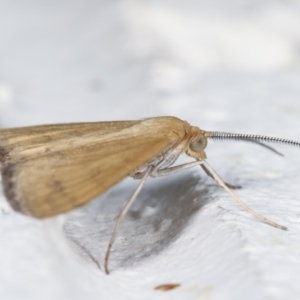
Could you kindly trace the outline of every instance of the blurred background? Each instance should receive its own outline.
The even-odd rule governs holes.
[[[0,2],[0,119],[2,126],[20,126],[41,123],[138,118],[159,115],[175,115],[201,126],[207,125],[219,128],[226,122],[243,124],[249,116],[253,121],[263,119],[267,123],[268,117],[279,111],[287,123],[299,109],[294,102],[299,93],[300,41],[300,5],[298,1],[262,1],[204,0],[146,1],[142,0],[110,1],[23,1],[14,0]],[[267,101],[268,111],[263,109]]]
[[[295,0],[284,1],[268,0],[113,0],[75,0],[29,1],[12,0],[0,2],[0,128],[49,123],[136,119],[161,115],[174,115],[204,129],[234,132],[263,134],[300,140],[300,2]],[[295,227],[295,231],[284,236],[269,228],[275,236],[268,244],[260,223],[245,214],[247,221],[239,220],[234,236],[239,242],[230,245],[227,253],[202,254],[202,261],[210,261],[210,267],[190,262],[184,274],[192,274],[190,278],[198,278],[199,282],[193,282],[193,290],[179,290],[172,295],[181,299],[250,299],[299,299],[300,293],[296,278],[300,272],[300,258],[296,251],[300,247],[299,232],[300,209],[298,196],[299,150],[283,150],[291,155],[286,163],[261,149],[262,154],[248,145],[225,143],[210,149],[213,164],[225,178],[245,186],[250,182],[251,188],[242,196],[261,208],[262,199],[255,196],[255,189],[270,202],[261,211]],[[21,299],[25,295],[30,299],[40,299],[45,289],[50,299],[81,299],[88,294],[87,299],[104,299],[108,295],[117,300],[120,293],[139,300],[143,290],[145,298],[162,297],[167,300],[169,295],[146,290],[156,280],[145,262],[142,269],[117,273],[114,279],[86,270],[84,264],[65,267],[67,274],[56,279],[68,256],[63,256],[55,243],[50,247],[38,223],[12,213],[2,218],[0,261],[1,279],[0,295],[5,299]],[[162,194],[170,193],[170,205],[179,192],[181,198],[189,192],[190,187],[184,179],[183,185],[188,187],[182,193],[171,186],[162,189]],[[218,239],[233,231],[230,226],[208,241],[208,249],[218,248]],[[242,259],[238,268],[224,273],[231,266],[238,263],[235,259],[247,252],[247,263]],[[174,270],[169,266],[170,272],[163,275],[158,283],[173,281]],[[82,233],[78,238],[87,249],[92,242],[82,238],[90,235]],[[29,271],[31,265],[39,266],[28,273],[29,286],[20,274]],[[81,282],[71,278],[75,270],[85,277]],[[225,225],[222,210],[215,226]],[[68,232],[79,231],[74,220]],[[195,259],[200,250],[194,246],[195,253],[186,255]],[[191,192],[185,200],[192,202],[196,195]],[[128,183],[130,190],[125,193],[128,197],[136,184]],[[32,284],[37,281],[42,285],[38,292]],[[186,251],[180,248],[180,255],[170,242],[178,258]],[[10,265],[23,261],[16,271]],[[229,211],[239,210],[234,204],[229,204]],[[146,272],[147,275],[139,285],[140,275]],[[215,211],[221,208],[215,202],[212,207]],[[232,264],[218,268],[226,260]],[[282,201],[276,209],[276,196]],[[253,241],[259,230],[261,239]],[[220,259],[206,260],[214,254]],[[277,249],[274,245],[275,240],[282,245]],[[28,229],[21,237],[24,225]],[[113,198],[116,194],[109,194],[107,199]],[[103,247],[109,237],[110,226]],[[212,279],[220,275],[217,283]],[[149,198],[162,196],[151,194]],[[22,251],[30,251],[24,257]]]

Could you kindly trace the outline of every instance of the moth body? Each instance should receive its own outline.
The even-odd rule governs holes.
[[[136,178],[150,165],[153,165],[155,170],[164,168],[172,164],[182,152],[186,151],[190,140],[195,138],[201,131],[196,127],[192,127],[186,122],[174,117],[157,117],[136,121],[123,121],[48,125],[0,130],[0,154],[2,181],[5,194],[12,207],[18,211],[39,218],[50,217],[70,210],[86,203],[105,191],[125,177],[131,175]]]

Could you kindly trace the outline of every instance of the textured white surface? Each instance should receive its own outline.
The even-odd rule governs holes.
[[[300,74],[299,70],[300,10],[298,1],[223,1],[145,1],[53,1],[49,2],[12,0],[0,3],[0,125],[4,127],[43,123],[101,120],[132,119],[160,115],[175,115],[205,129],[270,135],[300,140],[299,124],[300,116]],[[256,220],[240,207],[197,168],[170,177],[149,180],[123,224],[111,256],[111,275],[107,276],[98,269],[96,262],[101,264],[113,225],[113,219],[134,190],[138,182],[127,179],[85,207],[64,216],[43,221],[34,220],[11,211],[1,193],[0,239],[0,299],[10,300],[25,299],[220,299],[299,299],[300,295],[300,184],[300,149],[276,147],[286,155],[283,159],[253,144],[210,142],[207,150],[209,162],[225,181],[244,186],[237,193],[249,206],[269,218],[289,228],[287,232],[275,229]],[[153,287],[165,283],[181,283],[180,287],[169,292],[155,291]]]

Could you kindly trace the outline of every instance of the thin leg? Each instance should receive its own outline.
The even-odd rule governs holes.
[[[137,188],[130,199],[129,200],[118,215],[115,220],[116,221],[114,229],[109,242],[105,257],[104,267],[106,274],[109,274],[108,263],[111,249],[114,242],[116,238],[118,231],[120,225],[127,213],[133,203],[137,197],[143,186],[144,185],[146,180],[153,168],[154,167],[150,167],[144,174]]]
[[[242,188],[242,186],[234,185],[232,185],[226,182],[223,182],[227,185],[226,186],[232,189],[238,189]],[[207,175],[214,179],[214,178],[210,172],[209,172],[205,166],[206,165],[201,164],[201,166]]]
[[[150,175],[152,176],[150,177],[157,177],[164,176],[176,173],[184,169],[186,169],[191,168],[195,166],[202,165],[203,163],[202,159],[197,161],[195,161],[179,165],[176,166],[163,169],[153,169],[153,170]]]
[[[287,228],[276,223],[268,219],[256,212],[251,209],[241,200],[228,188],[224,182],[216,173],[210,166],[206,161],[203,161],[205,166],[207,170],[218,184],[226,190],[242,207],[247,211],[253,215],[257,218],[270,225],[276,228],[282,229],[283,230],[287,230]]]

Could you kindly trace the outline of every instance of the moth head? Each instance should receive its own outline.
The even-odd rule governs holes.
[[[186,154],[192,157],[199,159],[203,159],[203,160],[207,158],[204,150],[207,145],[207,139],[216,140],[233,140],[238,141],[251,142],[259,145],[281,156],[284,156],[272,147],[265,143],[276,143],[296,146],[300,146],[300,142],[280,138],[249,134],[241,134],[222,132],[204,131],[196,127],[193,127],[193,136],[190,140],[189,144],[186,151]]]
[[[206,148],[207,144],[207,137],[201,132],[192,139],[191,140],[186,151],[186,154],[192,157],[200,159],[206,159],[206,154],[204,150]]]

